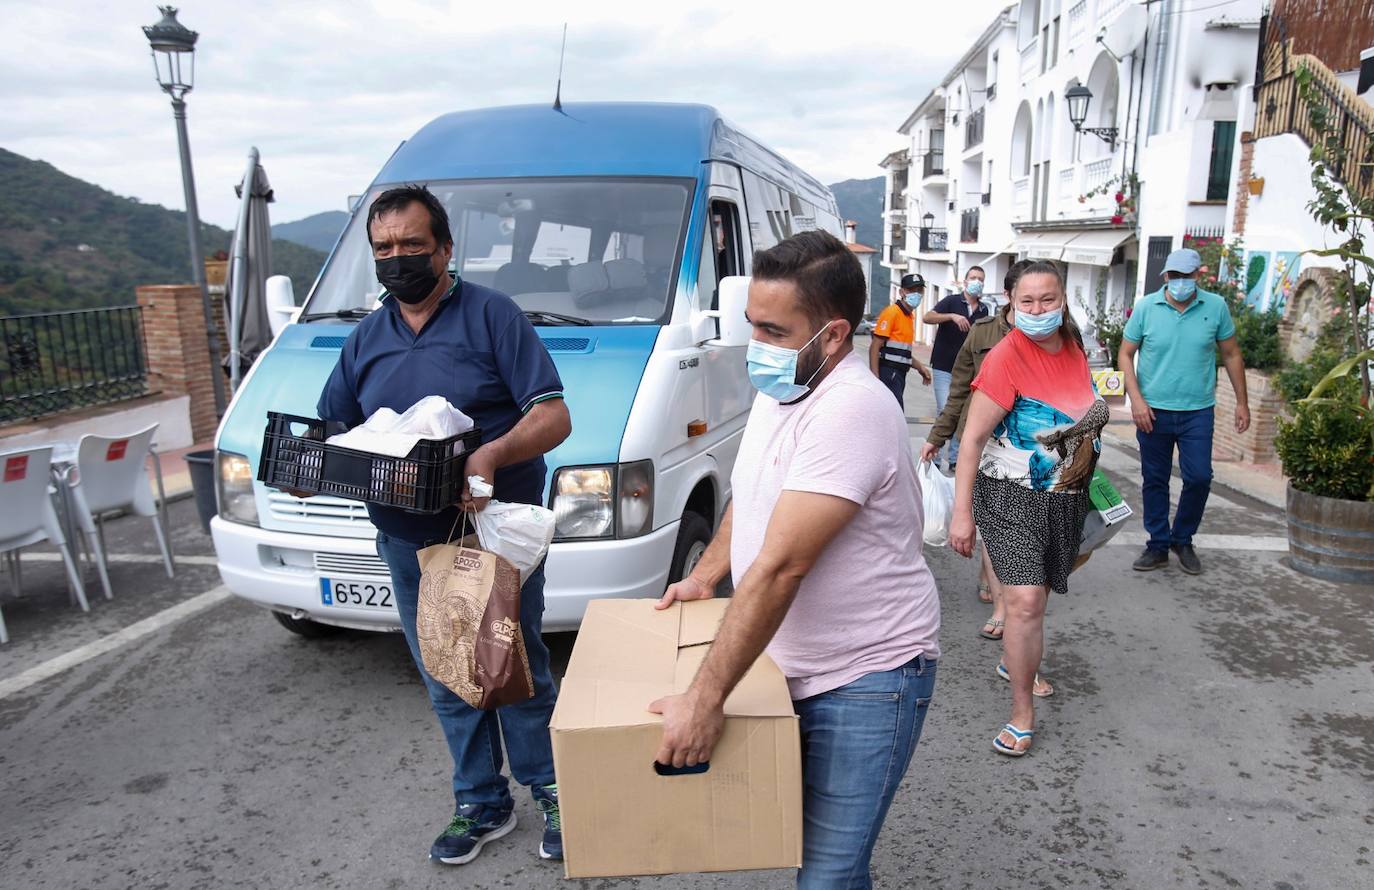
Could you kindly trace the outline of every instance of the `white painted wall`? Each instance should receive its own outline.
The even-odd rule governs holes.
[[[96,416],[82,416],[80,420],[64,420],[61,415],[37,420],[19,427],[23,431],[7,434],[0,429],[0,451],[19,450],[57,443],[76,443],[87,434],[113,437],[124,436],[144,429],[156,422],[160,426],[154,437],[154,445],[160,451],[171,451],[194,445],[189,415],[189,396],[181,395],[145,399],[121,405],[115,403]]]
[[[1309,150],[1300,138],[1290,133],[1258,140],[1254,145],[1252,176],[1266,180],[1263,195],[1251,195],[1248,207],[1245,240],[1246,250],[1303,251],[1334,246],[1340,242],[1336,235],[1313,220],[1306,205],[1316,197],[1310,183]],[[1302,267],[1336,267],[1336,261],[1305,255]]]

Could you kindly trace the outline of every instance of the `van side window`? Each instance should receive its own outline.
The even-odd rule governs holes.
[[[707,265],[706,259],[710,257],[714,279],[709,308],[713,310],[718,309],[718,282],[726,277],[743,274],[743,260],[740,245],[739,212],[735,204],[724,200],[713,200],[710,204],[708,237],[703,249],[703,268]],[[702,295],[707,294],[703,288]]]

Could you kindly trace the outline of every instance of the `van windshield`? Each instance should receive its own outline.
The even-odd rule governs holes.
[[[455,254],[450,269],[467,281],[491,287],[512,297],[537,325],[590,322],[596,324],[645,324],[666,322],[694,183],[685,179],[608,179],[580,178],[433,182],[427,184],[448,210]],[[364,197],[301,317],[355,318],[376,307],[381,291],[365,229],[366,207],[386,187],[378,187]]]

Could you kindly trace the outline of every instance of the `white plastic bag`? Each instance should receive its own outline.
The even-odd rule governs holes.
[[[921,487],[924,517],[923,536],[925,543],[934,546],[943,546],[947,544],[950,524],[953,512],[955,492],[953,478],[944,476],[932,461],[919,461],[917,468],[917,476]]]
[[[555,529],[555,516],[551,510],[534,505],[506,503],[492,500],[482,511],[474,513],[470,521],[475,526],[480,547],[503,558],[518,568],[522,586],[543,559],[551,543]]]

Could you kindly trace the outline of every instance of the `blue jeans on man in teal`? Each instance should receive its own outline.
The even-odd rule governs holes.
[[[1176,546],[1190,545],[1200,525],[1213,478],[1212,455],[1214,424],[1214,407],[1190,411],[1177,411],[1155,408],[1152,432],[1137,431],[1142,473],[1142,513],[1144,526],[1149,535],[1148,549],[1164,552]],[[1182,489],[1174,521],[1170,523],[1170,483],[1175,447],[1178,452]]]
[[[416,614],[421,571],[415,553],[424,546],[378,533],[377,550],[390,569],[394,587],[394,595],[406,640],[424,683],[454,761],[453,788],[456,805],[482,804],[508,810],[512,803],[508,780],[502,774],[502,740],[510,760],[511,774],[518,783],[534,788],[555,783],[549,727],[556,697],[551,671],[549,651],[541,636],[544,601],[544,568],[542,563],[521,588],[520,623],[536,694],[529,700],[488,711],[473,708],[424,670],[416,634]]]
[[[937,662],[922,655],[897,668],[868,674],[844,686],[792,703],[799,718],[802,748],[803,814],[803,866],[798,875],[799,890],[866,890],[873,886],[868,863],[891,802],[912,760],[934,688]]]

